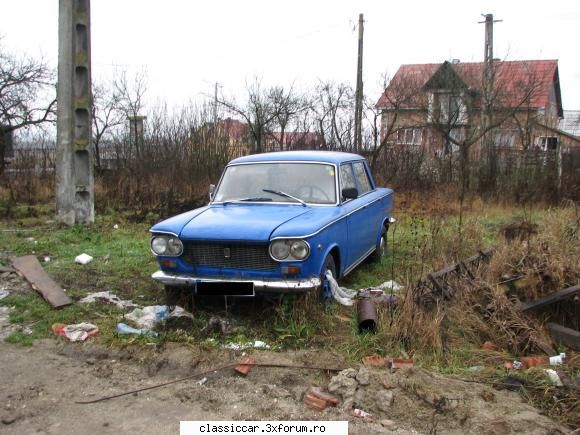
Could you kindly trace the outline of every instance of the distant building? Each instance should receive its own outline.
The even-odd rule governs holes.
[[[255,152],[255,141],[252,135],[248,124],[237,119],[227,118],[216,123],[218,127],[216,133],[218,139],[225,137],[231,158],[250,154]],[[324,141],[318,133],[311,132],[291,131],[283,132],[278,131],[266,133],[262,147],[264,152],[285,150],[304,149],[318,149]],[[208,134],[213,134],[210,125],[207,130]]]
[[[560,121],[558,127],[559,130],[567,134],[575,137],[580,139],[580,110],[564,110],[564,116]]]
[[[574,136],[559,130],[563,112],[557,60],[497,61],[493,62],[492,76],[487,76],[485,63],[463,63],[456,61],[439,64],[422,64],[402,65],[388,85],[375,106],[382,111],[381,126],[381,140],[390,145],[409,146],[423,146],[437,153],[449,153],[457,150],[456,142],[461,143],[468,138],[478,138],[471,149],[478,153],[483,143],[481,131],[485,116],[488,120],[486,125],[497,125],[488,134],[495,146],[501,148],[524,149],[535,148],[550,149],[561,143],[569,147],[580,147],[580,142],[574,141]],[[484,87],[489,83],[493,84],[491,92],[485,92]],[[491,95],[486,102],[485,95]]]

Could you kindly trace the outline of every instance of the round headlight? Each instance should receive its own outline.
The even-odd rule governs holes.
[[[283,240],[279,240],[272,243],[270,250],[272,257],[277,260],[284,260],[289,256],[290,252],[290,248],[287,243],[287,242]]]
[[[179,256],[183,251],[183,244],[179,238],[174,237],[170,237],[168,240],[167,245],[167,253],[168,255],[172,255]]]
[[[309,248],[307,243],[303,241],[299,240],[300,241],[295,241],[291,243],[290,249],[290,253],[294,258],[298,260],[302,260],[306,258],[308,256],[309,252]]]
[[[151,248],[153,252],[157,255],[164,255],[167,251],[168,246],[168,242],[167,238],[162,236],[157,236],[159,237],[154,237],[151,242]]]

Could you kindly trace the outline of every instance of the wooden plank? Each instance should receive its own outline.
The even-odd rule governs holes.
[[[522,304],[522,312],[538,309],[569,298],[576,294],[580,294],[580,283],[578,285],[561,290],[544,297],[532,302]]]
[[[57,308],[63,307],[74,303],[64,292],[64,291],[44,270],[34,254],[28,256],[18,257],[13,260],[13,266],[18,272],[34,289],[40,293],[43,297],[52,307]]]
[[[570,328],[565,327],[561,325],[553,323],[548,323],[547,325],[549,330],[552,337],[556,342],[561,343],[571,348],[576,350],[580,350],[580,332]]]

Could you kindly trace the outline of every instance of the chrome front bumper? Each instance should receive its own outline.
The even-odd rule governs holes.
[[[245,282],[253,282],[255,292],[274,293],[302,293],[320,287],[322,281],[317,277],[298,280],[274,280],[270,281],[249,279],[223,278],[217,279],[194,277],[190,275],[176,274],[172,274],[161,271],[158,271],[152,274],[153,279],[165,285],[184,286],[195,287],[196,284],[202,282],[230,282],[234,283]]]

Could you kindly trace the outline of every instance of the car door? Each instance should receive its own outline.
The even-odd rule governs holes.
[[[347,216],[348,247],[346,256],[347,260],[345,265],[346,272],[348,272],[370,253],[376,246],[378,234],[380,218],[380,204],[376,201],[372,202],[372,192],[374,188],[366,171],[366,168],[363,161],[343,163],[340,168],[341,184],[341,193],[344,188],[356,187],[358,192],[358,197],[355,199],[346,200],[342,198],[342,206]]]

